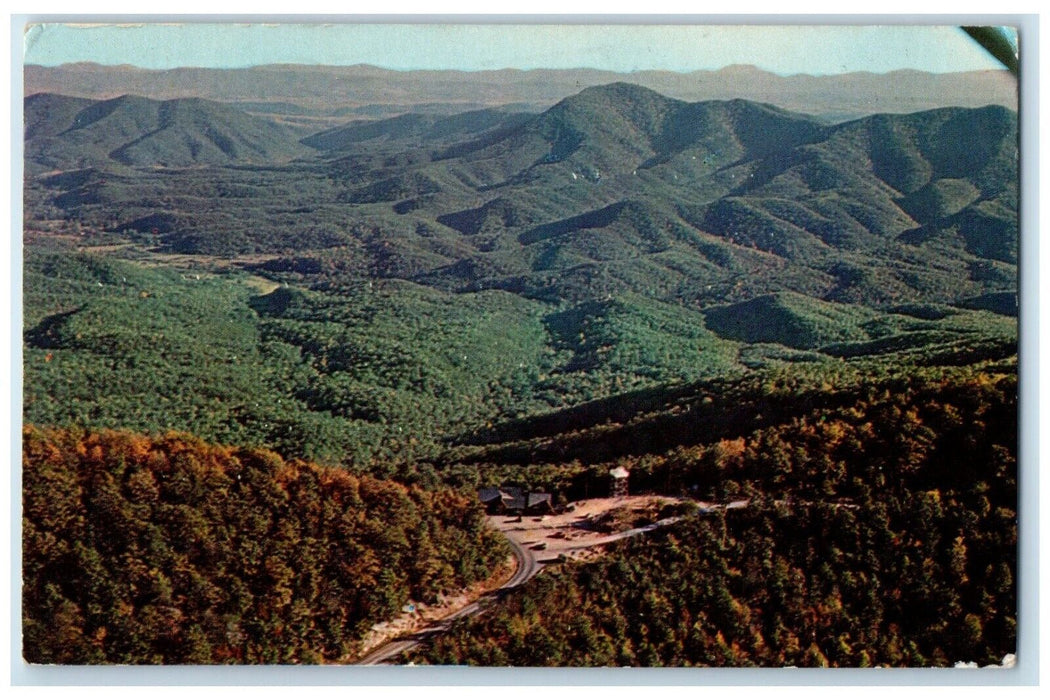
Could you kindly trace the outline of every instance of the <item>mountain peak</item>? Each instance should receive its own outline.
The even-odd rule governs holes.
[[[724,67],[716,71],[718,73],[732,75],[745,75],[764,74],[768,72],[753,64],[733,64]]]
[[[645,87],[625,82],[616,82],[587,88],[578,93],[563,100],[549,110],[545,116],[572,124],[576,128],[587,131],[597,128],[605,130],[627,127],[649,133],[659,126],[666,114],[687,103],[663,95]]]
[[[648,88],[636,84],[623,81],[618,81],[611,83],[588,87],[576,94],[562,100],[562,104],[590,103],[595,101],[624,102],[677,102],[677,101]]]

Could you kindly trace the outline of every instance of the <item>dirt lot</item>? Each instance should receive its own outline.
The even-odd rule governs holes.
[[[521,545],[536,552],[540,561],[556,559],[560,556],[572,559],[590,558],[597,553],[588,552],[588,548],[612,542],[634,534],[632,530],[655,521],[655,515],[665,505],[673,505],[686,499],[650,496],[627,496],[615,498],[595,498],[569,504],[572,509],[560,514],[533,516],[488,516],[490,524]]]

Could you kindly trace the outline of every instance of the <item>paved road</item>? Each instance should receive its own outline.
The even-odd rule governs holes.
[[[376,665],[388,662],[431,638],[448,630],[456,620],[478,614],[509,591],[520,586],[539,573],[544,563],[537,556],[545,555],[551,560],[550,554],[542,550],[536,551],[519,543],[507,536],[517,563],[517,569],[510,579],[500,588],[481,597],[477,601],[455,611],[426,628],[407,637],[391,641],[377,648],[356,662],[355,665]],[[680,516],[663,519],[648,525],[613,534],[570,549],[584,549],[650,532],[678,521]],[[748,500],[737,500],[724,505],[704,506],[700,508],[701,514],[743,508],[748,505]]]
[[[474,602],[451,613],[428,627],[405,638],[391,641],[377,648],[356,662],[355,665],[377,665],[389,661],[434,636],[448,630],[455,621],[479,613],[486,607],[507,592],[525,583],[540,571],[542,564],[537,557],[537,552],[527,548],[507,537],[517,563],[516,571],[504,585],[495,591],[486,594]]]
[[[391,641],[377,648],[356,662],[355,665],[378,665],[389,661],[429,639],[448,630],[455,621],[479,613],[507,592],[520,586],[536,575],[541,569],[544,563],[537,556],[542,555],[550,556],[547,552],[530,549],[517,542],[513,538],[507,537],[517,563],[517,569],[512,577],[500,588],[483,596],[476,601],[448,615],[426,628],[407,637]],[[624,539],[652,531],[678,521],[679,516],[660,520],[646,526],[632,529],[605,537],[571,549],[583,549]],[[716,506],[707,510],[738,508],[745,506],[747,501],[739,501],[723,506]]]

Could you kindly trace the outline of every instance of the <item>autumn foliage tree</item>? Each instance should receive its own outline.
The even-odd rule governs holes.
[[[352,653],[371,624],[390,616],[409,600],[428,601],[488,576],[505,556],[504,546],[484,524],[473,497],[449,490],[430,491],[306,463],[285,461],[272,452],[215,446],[179,433],[154,438],[123,432],[27,429],[23,436],[23,622],[25,659],[40,663],[315,663],[339,660]]]
[[[620,457],[617,463],[630,464],[632,485],[690,493],[718,502],[747,497],[747,508],[695,515],[667,530],[615,545],[602,560],[549,569],[507,599],[505,606],[488,617],[464,622],[411,657],[426,663],[599,666],[950,666],[959,661],[993,664],[1017,649],[1017,476],[1016,453],[1017,386],[1015,374],[982,372],[967,368],[821,389],[836,400],[765,403],[764,426],[740,434],[699,439],[661,453]],[[672,412],[651,417],[643,429],[657,432],[661,420],[677,420]]]

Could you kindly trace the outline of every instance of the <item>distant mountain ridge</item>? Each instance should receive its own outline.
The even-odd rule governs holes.
[[[1006,71],[980,71],[940,74],[903,70],[885,74],[857,73],[823,76],[781,76],[750,66],[730,66],[719,70],[682,73],[667,71],[643,71],[620,73],[590,69],[458,71],[395,71],[365,65],[345,66],[268,65],[241,69],[182,68],[162,70],[80,63],[48,67],[28,64],[24,70],[24,95],[53,92],[99,100],[130,92],[161,100],[193,96],[233,103],[245,103],[249,110],[282,114],[303,124],[311,118],[332,124],[331,119],[356,114],[377,117],[435,108],[447,114],[512,104],[517,111],[541,111],[587,87],[627,80],[665,95],[690,102],[737,98],[770,103],[783,108],[836,120],[883,112],[906,113],[948,106],[977,107],[994,104],[1017,110],[1017,81]],[[282,110],[280,103],[295,105]]]
[[[70,169],[103,165],[111,161],[127,166],[155,166],[182,167],[201,164],[266,163],[284,161],[310,152],[298,143],[294,132],[272,121],[250,115],[228,105],[199,98],[183,98],[160,101],[134,95],[127,95],[96,102],[54,94],[37,94],[25,99],[26,158],[29,162],[56,169]]]

